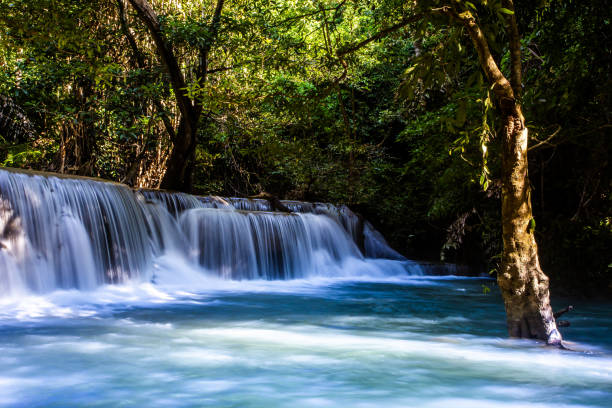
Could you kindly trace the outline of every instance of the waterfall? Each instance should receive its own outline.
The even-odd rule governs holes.
[[[103,284],[155,280],[154,267],[156,260],[163,256],[171,256],[180,264],[189,263],[206,275],[229,279],[289,279],[351,274],[343,265],[349,261],[362,263],[371,269],[380,267],[368,258],[383,258],[403,260],[405,273],[411,264],[390,248],[379,233],[344,206],[336,207],[330,204],[282,201],[293,213],[272,212],[268,201],[236,198],[205,197],[151,190],[133,190],[124,185],[83,178],[65,178],[0,169],[0,296],[31,292],[40,293],[60,289],[92,289]],[[363,248],[359,248],[359,234],[363,234]]]

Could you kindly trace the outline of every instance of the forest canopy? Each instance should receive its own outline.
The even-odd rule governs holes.
[[[106,178],[139,187],[177,189],[202,194],[249,196],[265,191],[281,198],[345,203],[374,223],[400,252],[413,258],[467,263],[483,273],[496,273],[502,248],[500,217],[500,128],[496,102],[465,28],[437,11],[448,2],[379,0],[248,1],[126,0],[0,0],[0,160],[2,165]],[[498,0],[455,1],[477,15],[493,57],[508,78],[513,70],[504,19],[513,14],[519,30],[522,68],[521,104],[529,130],[529,171],[536,237],[541,249],[541,261],[553,284],[588,294],[612,291],[612,191],[610,138],[612,125],[610,0],[591,2],[552,0],[514,2],[514,12]]]

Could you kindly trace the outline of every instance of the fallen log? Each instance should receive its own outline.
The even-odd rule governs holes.
[[[270,193],[266,192],[262,192],[254,196],[250,196],[247,198],[254,199],[262,199],[267,200],[270,204],[272,210],[277,211],[291,213],[292,211],[287,207],[274,195]]]

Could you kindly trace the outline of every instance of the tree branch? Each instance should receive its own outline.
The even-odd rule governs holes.
[[[128,26],[126,12],[124,2],[126,0],[117,0],[117,3],[119,11],[120,24],[123,32],[126,37],[134,55],[136,61],[136,65],[141,69],[145,69],[146,65],[144,57],[139,48],[133,35]],[[157,111],[158,111],[163,122],[170,139],[174,143],[176,140],[176,135],[170,120],[167,115],[163,114],[164,109],[160,101],[154,98],[153,97],[153,102]]]
[[[235,69],[245,65],[246,64],[238,64],[234,65],[225,67],[221,67],[212,69],[208,69],[206,72],[206,74],[210,74],[214,73],[227,71]]]
[[[520,98],[522,87],[522,74],[521,51],[520,37],[517,24],[513,0],[502,0],[502,6],[512,12],[512,14],[505,14],[506,26],[506,30],[509,40],[511,63],[511,83],[515,98]]]
[[[460,13],[453,7],[445,6],[438,9],[443,13],[462,24],[466,29],[478,53],[480,64],[489,82],[492,86],[492,89],[499,101],[503,112],[507,111],[515,108],[516,102],[514,92],[510,83],[500,70],[491,53],[485,36],[475,19],[470,11],[466,10]],[[458,1],[453,0],[456,4]]]
[[[172,87],[175,94],[180,111],[188,123],[193,116],[193,106],[192,102],[185,94],[186,83],[171,46],[165,39],[157,16],[147,0],[129,0],[130,3],[137,12],[138,15],[148,28],[164,66],[169,75]]]
[[[145,68],[145,62],[144,57],[137,45],[136,41],[132,33],[129,28],[125,7],[124,0],[117,0],[117,4],[119,11],[119,17],[121,28],[132,50],[134,57],[136,61],[136,65],[140,68]]]
[[[320,8],[312,12],[288,18],[277,23],[272,25],[272,27],[277,27],[282,25],[286,23],[312,16],[316,15],[322,12],[330,11],[334,11],[337,13],[340,9],[346,2],[348,0],[342,0],[339,4],[333,7],[327,8]]]
[[[555,137],[560,131],[561,130],[561,126],[559,125],[557,129],[547,138],[544,140],[538,140],[539,143],[529,147],[528,150],[529,151],[530,151],[539,147],[546,144],[549,144],[549,141]]]
[[[209,37],[204,44],[199,50],[199,66],[197,72],[198,80],[205,80],[207,71],[208,63],[208,55],[217,36],[219,30],[220,24],[220,20],[222,11],[224,4],[224,0],[218,0],[213,15],[211,22],[209,26]]]
[[[346,45],[337,50],[336,55],[340,58],[347,54],[354,52],[374,41],[375,41],[384,37],[391,33],[396,31],[402,28],[411,23],[418,21],[423,18],[426,14],[420,13],[403,19],[399,22],[393,25],[383,29],[377,33],[370,37],[362,41],[355,44]]]
[[[568,312],[573,311],[574,307],[571,305],[568,306],[554,313],[554,318],[556,319]]]
[[[221,14],[224,4],[224,0],[218,0],[213,15],[209,28],[209,37],[203,46],[199,50],[199,64],[196,73],[196,79],[201,86],[206,82],[208,70],[208,57],[213,44],[216,40],[219,31]],[[196,114],[199,118],[203,108],[201,102],[196,99],[194,102]]]

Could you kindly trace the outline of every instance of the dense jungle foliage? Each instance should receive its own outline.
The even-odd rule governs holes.
[[[2,165],[100,177],[142,187],[173,187],[162,179],[170,162],[182,162],[186,181],[177,188],[204,194],[247,196],[266,191],[281,198],[345,203],[374,223],[399,251],[412,258],[466,263],[483,273],[495,273],[501,252],[498,124],[495,104],[481,72],[476,53],[463,28],[438,15],[411,20],[416,13],[444,5],[445,1],[352,0],[258,0],[254,1],[120,0],[0,0],[0,161]],[[611,1],[516,0],[514,5],[520,30],[523,65],[523,108],[530,134],[529,169],[540,259],[554,286],[585,294],[612,293],[612,180],[611,175],[612,79]],[[501,0],[454,1],[480,16],[489,45],[504,71],[509,70],[509,52],[502,21],[509,12]],[[157,43],[137,6],[147,3],[158,16]],[[160,58],[160,44],[175,55],[175,77]],[[182,79],[183,95],[176,94],[174,78]],[[182,156],[171,157],[176,151],[183,144]]]

